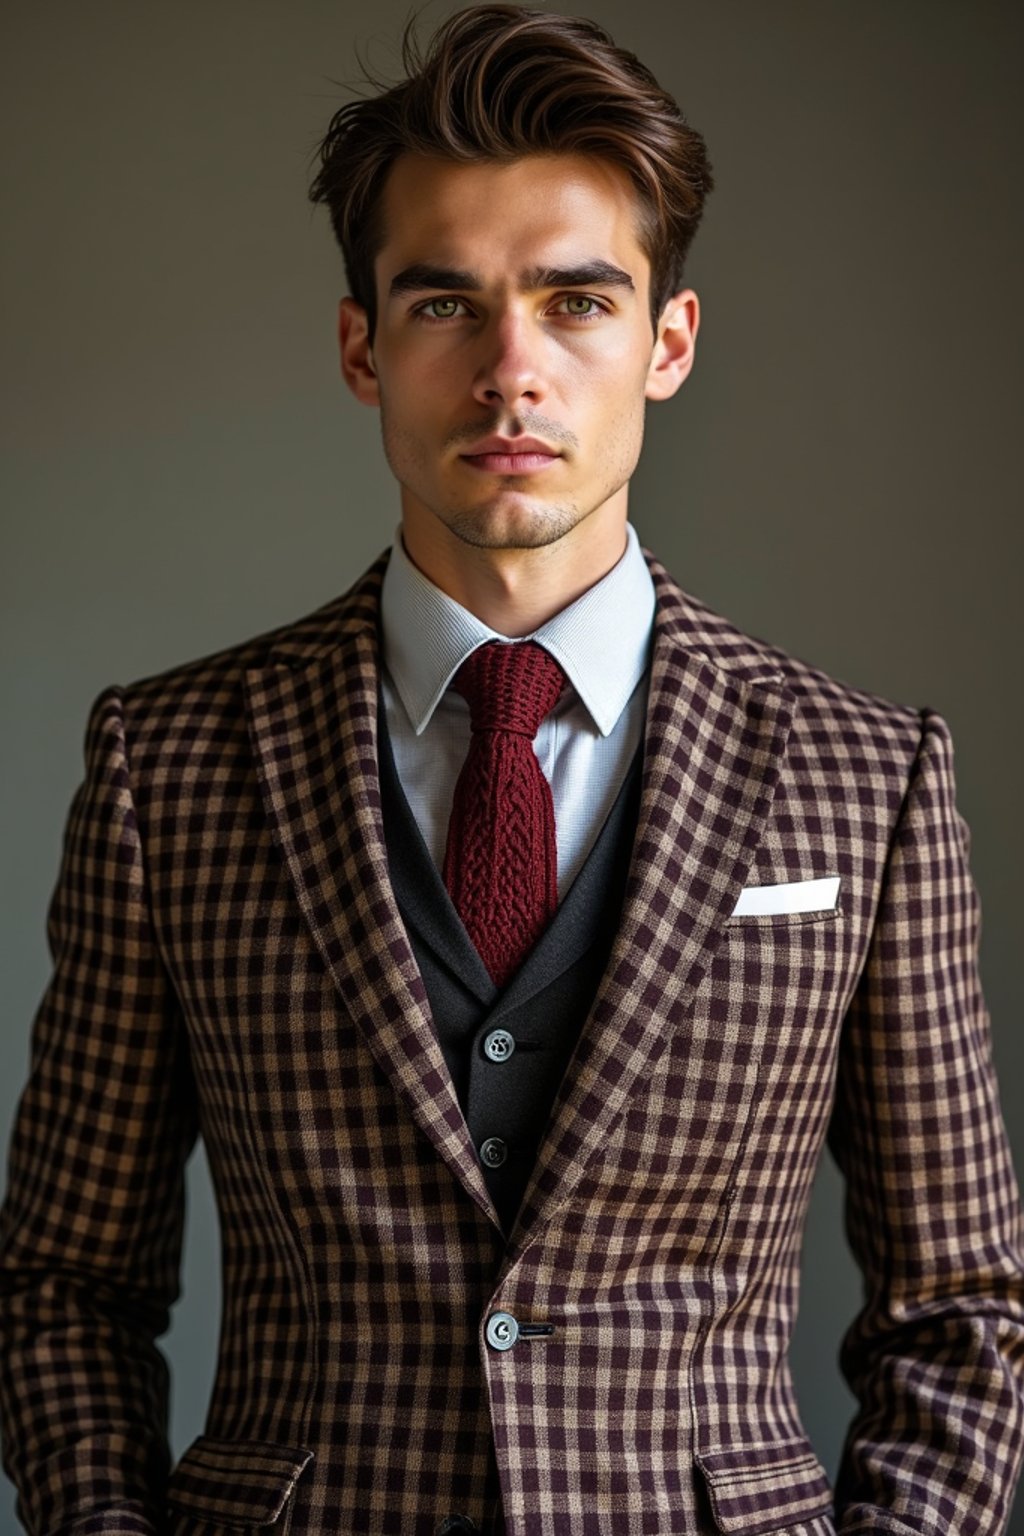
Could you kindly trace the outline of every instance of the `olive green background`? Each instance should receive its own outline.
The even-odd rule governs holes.
[[[302,614],[345,589],[394,535],[399,503],[380,451],[377,418],[346,396],[338,374],[333,328],[344,277],[325,214],[305,202],[311,152],[356,68],[354,44],[381,68],[397,68],[394,41],[408,11],[402,0],[15,0],[2,17],[4,470],[0,611],[3,1022],[0,1037],[0,1130],[5,1144],[27,1063],[30,1021],[49,973],[44,926],[90,703],[99,691],[214,650]],[[707,139],[717,181],[686,274],[703,304],[695,370],[675,400],[649,409],[646,450],[631,493],[632,521],[684,587],[740,624],[859,687],[943,713],[954,731],[959,804],[973,831],[972,861],[983,907],[982,969],[1016,1167],[1024,1168],[1019,952],[1022,917],[1020,527],[1023,227],[1021,200],[1023,9],[981,0],[672,0],[596,0],[582,7],[649,63]],[[840,1181],[828,1160],[822,1165],[806,1234],[804,1295],[792,1355],[807,1430],[832,1473],[851,1405],[835,1356],[861,1289],[842,1236]],[[201,1146],[191,1160],[183,1294],[163,1345],[173,1366],[173,1454],[202,1430],[217,1348],[220,1279],[216,1218]],[[0,1475],[0,1531],[14,1533],[13,1492]]]

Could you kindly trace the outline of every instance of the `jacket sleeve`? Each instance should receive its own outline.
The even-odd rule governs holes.
[[[836,1488],[836,1520],[842,1536],[881,1531],[898,1536],[991,1536],[1005,1530],[1024,1447],[1024,1258],[1021,1208],[991,1060],[989,1022],[979,977],[980,903],[969,868],[970,831],[956,808],[952,739],[943,717],[924,709],[921,741],[891,847],[869,955],[845,1020],[829,1146],[846,1179],[846,1233],[865,1280],[865,1304],[843,1338],[840,1365],[860,1404],[846,1438]]]
[[[48,936],[54,970],[32,1026],[29,1076],[18,1105],[9,1147],[8,1182],[0,1217],[0,1416],[4,1468],[18,1490],[17,1517],[34,1536],[150,1536],[163,1528],[161,1496],[169,1468],[167,1362],[153,1341],[168,1328],[170,1307],[179,1295],[185,1165],[198,1133],[194,1091],[175,998],[155,946],[129,774],[120,691],[110,687],[93,704],[86,735],[86,774],[69,812],[59,877],[49,909]]]

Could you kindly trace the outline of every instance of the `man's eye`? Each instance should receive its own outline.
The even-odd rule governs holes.
[[[566,312],[571,315],[582,318],[590,318],[605,312],[597,300],[589,296],[575,294],[577,295],[568,295],[561,301],[566,307]]]
[[[425,315],[429,319],[445,320],[455,317],[461,305],[461,301],[455,298],[439,298],[428,301],[421,309],[420,313]]]

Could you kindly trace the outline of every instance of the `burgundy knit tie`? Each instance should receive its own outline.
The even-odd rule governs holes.
[[[536,642],[487,642],[463,662],[451,684],[469,702],[472,733],[468,752],[455,788],[443,869],[444,882],[467,931],[497,987],[504,986],[540,936],[557,909],[557,856],[552,793],[532,746],[539,725],[558,700],[566,679],[559,664]]]

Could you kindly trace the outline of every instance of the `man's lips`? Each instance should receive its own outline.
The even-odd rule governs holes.
[[[548,466],[561,457],[559,452],[541,441],[527,437],[508,439],[495,437],[484,440],[460,456],[470,466],[490,473],[511,474],[533,473]]]

